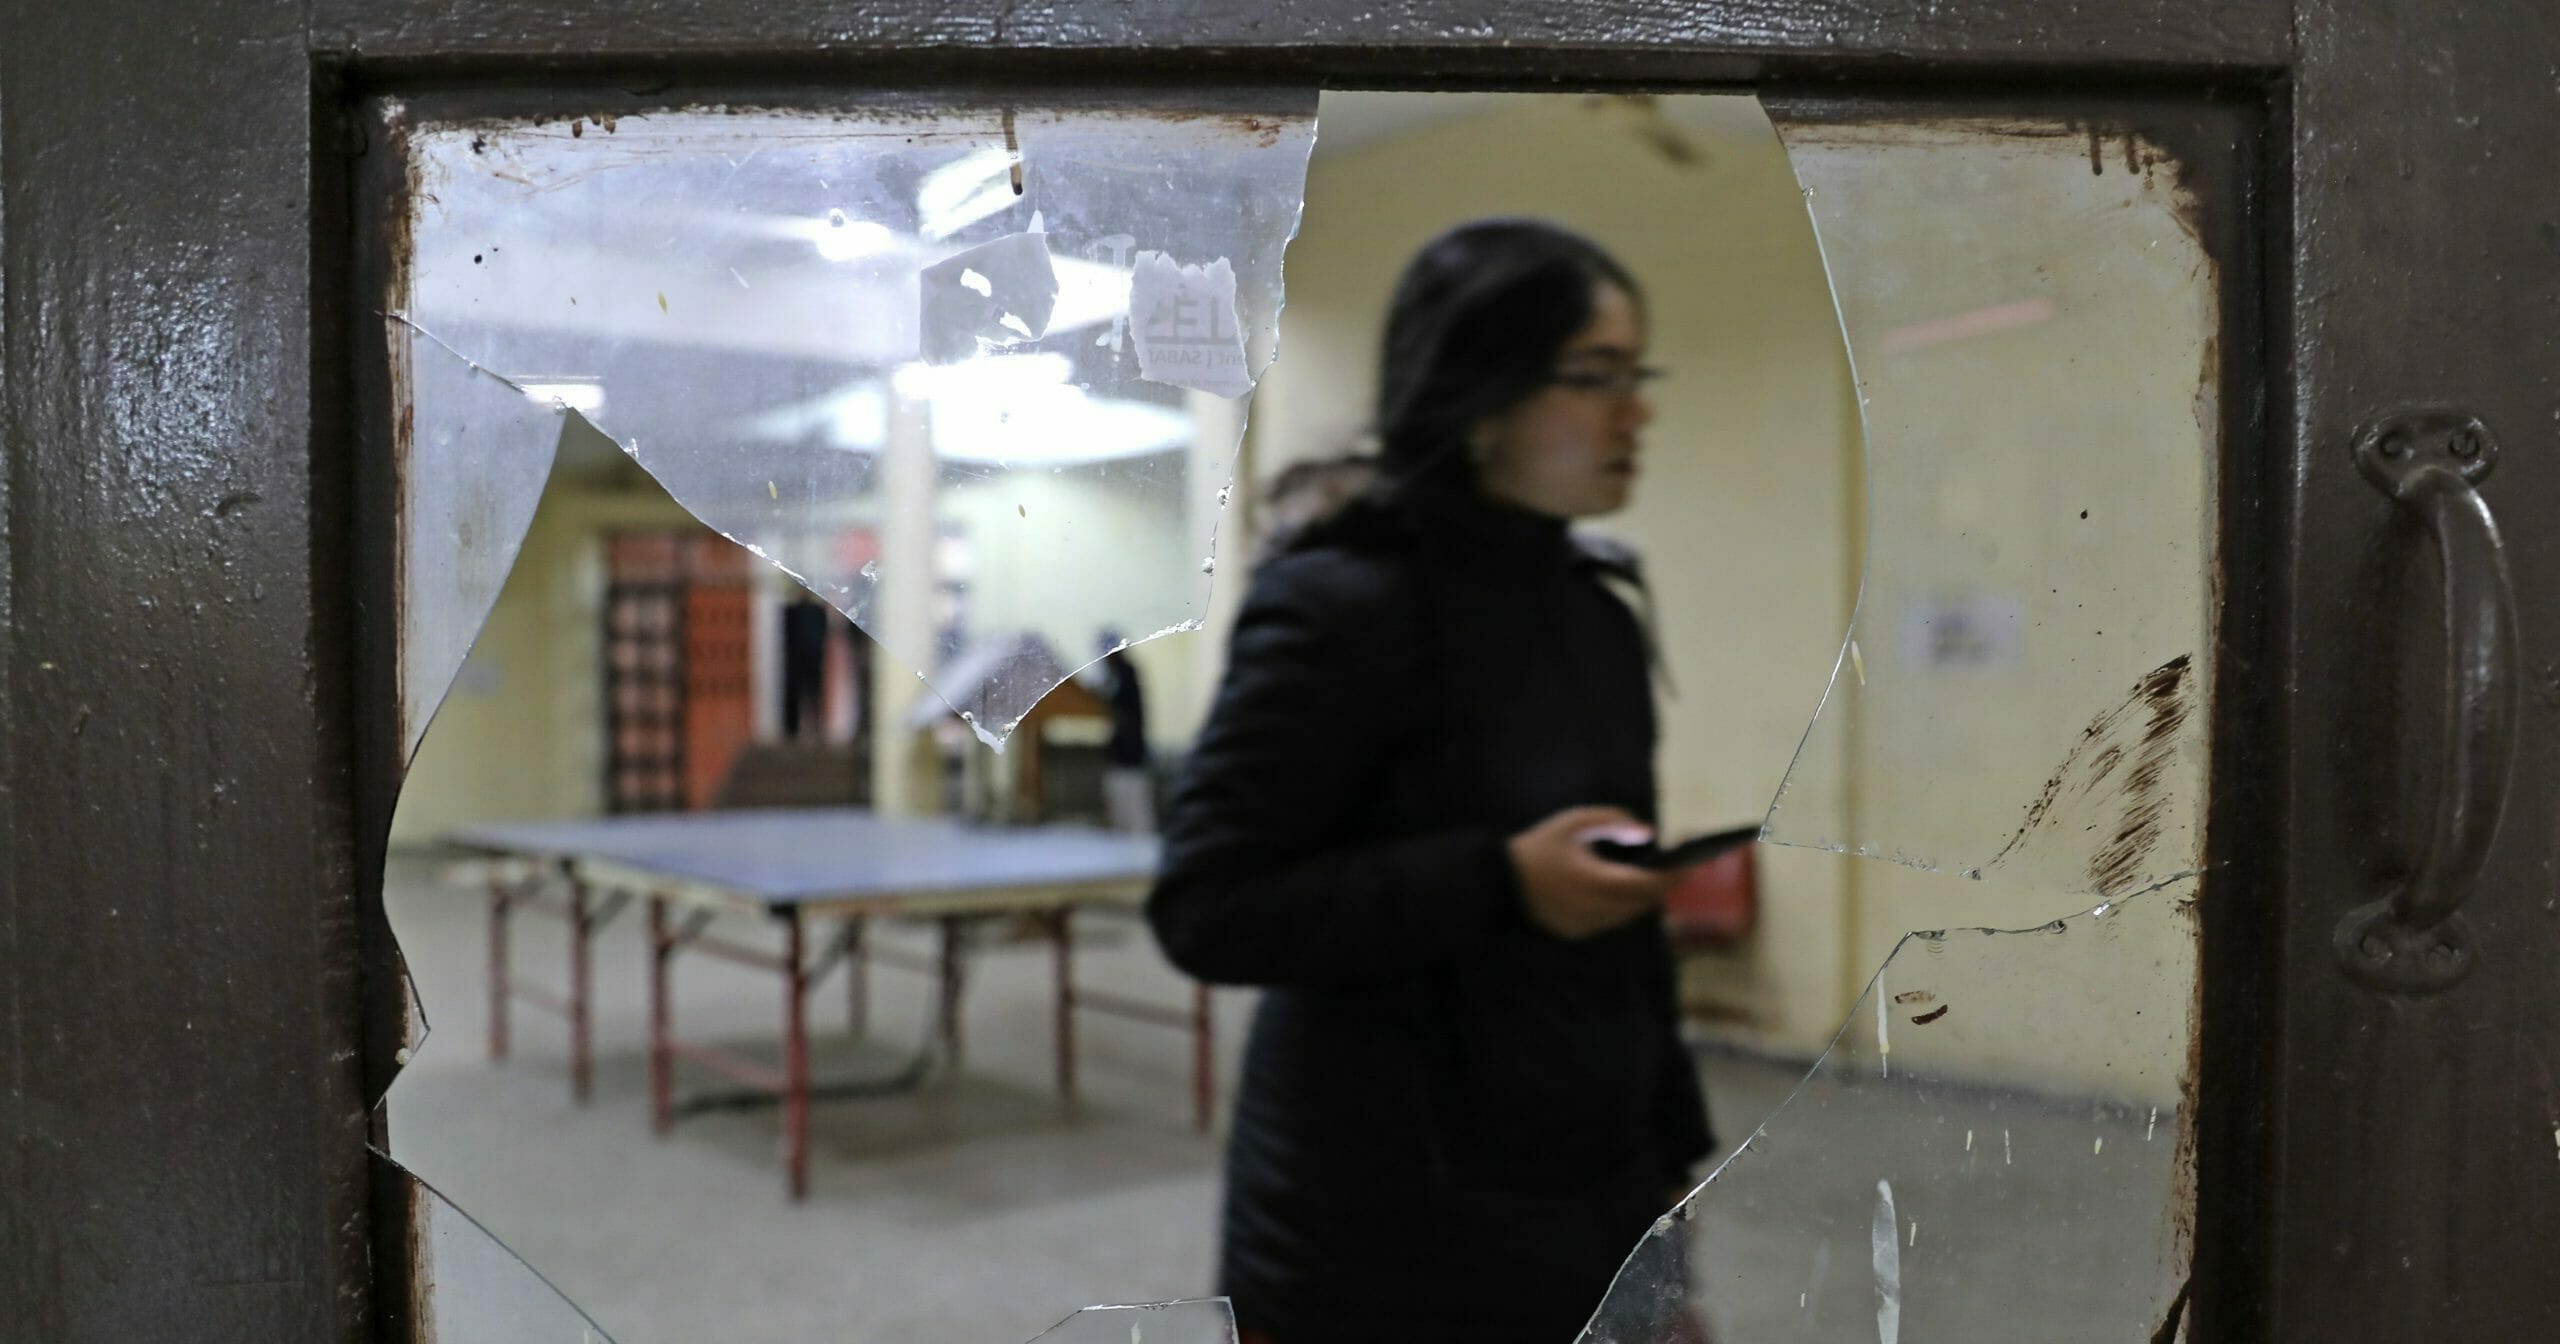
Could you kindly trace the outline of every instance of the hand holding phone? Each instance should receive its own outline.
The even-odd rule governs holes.
[[[1526,912],[1534,923],[1556,937],[1573,940],[1591,937],[1657,913],[1673,882],[1670,875],[1603,860],[1592,849],[1593,840],[1610,836],[1630,844],[1648,841],[1652,833],[1623,809],[1592,806],[1564,809],[1510,838],[1507,846]]]
[[[1675,871],[1698,865],[1756,840],[1762,827],[1756,824],[1704,834],[1665,848],[1653,839],[1637,840],[1609,834],[1596,834],[1588,843],[1595,854],[1609,861],[1657,872]]]

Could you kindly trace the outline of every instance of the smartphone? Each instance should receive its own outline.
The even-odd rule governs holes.
[[[1604,859],[1654,871],[1670,871],[1693,866],[1755,841],[1762,829],[1758,823],[1698,836],[1666,848],[1655,842],[1633,844],[1607,839],[1596,839],[1590,842],[1593,852]]]

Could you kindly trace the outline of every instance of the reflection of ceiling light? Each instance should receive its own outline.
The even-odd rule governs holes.
[[[1092,397],[1073,384],[1024,387],[1011,395],[940,399],[933,403],[932,434],[935,457],[945,463],[995,464],[1015,468],[1067,466],[1136,456],[1184,447],[1197,436],[1193,418],[1179,410],[1142,402]]]
[[[895,389],[904,397],[936,401],[938,414],[942,403],[1004,398],[1029,390],[1063,384],[1074,370],[1067,356],[1050,351],[1016,355],[986,356],[947,365],[910,364],[898,368],[893,376]]]
[[[1115,320],[1127,314],[1133,283],[1133,272],[1127,267],[1067,257],[1055,257],[1052,262],[1059,281],[1059,295],[1047,330],[1052,334]]]
[[[836,448],[852,451],[874,451],[885,443],[888,429],[887,393],[878,383],[864,380],[813,399],[768,411],[748,421],[747,431],[759,439],[792,441],[816,438]]]
[[[1077,464],[1158,452],[1188,444],[1195,433],[1191,418],[1182,412],[1141,402],[1096,398],[1069,381],[1074,366],[1063,354],[1041,352],[1022,355],[986,357],[950,365],[908,365],[892,376],[898,394],[929,401],[932,443],[936,458],[944,462],[990,463],[1015,467]]]
[[[844,452],[876,452],[887,446],[891,396],[928,404],[933,455],[945,463],[992,464],[1016,468],[1068,466],[1164,452],[1191,444],[1198,430],[1191,416],[1180,409],[1140,401],[1093,397],[1072,382],[1073,364],[1063,354],[1038,353],[980,358],[945,366],[910,364],[895,370],[887,386],[868,380],[754,417],[746,427],[754,437],[770,441],[820,440]]]
[[[1966,339],[2035,324],[2051,319],[2056,310],[2052,299],[2038,297],[1893,328],[1884,333],[1882,344],[1887,351],[1899,352]]]
[[[749,216],[743,226],[758,236],[791,238],[807,242],[827,261],[843,263],[898,253],[911,242],[891,228],[874,221],[853,217],[841,208],[831,208],[817,217],[799,213]]]
[[[917,198],[921,237],[939,242],[967,226],[1011,207],[1018,198],[1010,182],[1019,157],[1015,152],[990,147],[972,153],[928,173],[918,185]]]
[[[592,379],[529,381],[518,384],[522,392],[529,400],[547,406],[559,405],[592,419],[601,414],[605,403],[605,394],[600,382]]]
[[[869,220],[849,220],[841,209],[831,209],[823,221],[809,231],[809,236],[821,257],[832,262],[849,262],[888,251],[896,245],[896,235],[884,225]]]

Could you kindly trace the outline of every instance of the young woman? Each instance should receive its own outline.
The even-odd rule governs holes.
[[[1576,541],[1567,522],[1623,508],[1637,478],[1646,405],[1642,298],[1627,272],[1585,239],[1533,221],[1486,221],[1461,227],[1430,243],[1405,271],[1391,306],[1381,366],[1379,484],[1260,567],[1241,610],[1218,700],[1168,813],[1165,864],[1148,913],[1175,963],[1206,981],[1264,986],[1233,1123],[1220,1276],[1244,1331],[1272,1344],[1570,1342],[1630,1251],[1712,1147],[1696,1072],[1677,1035],[1671,960],[1657,913],[1671,878],[1597,857],[1591,836],[1653,821],[1655,720],[1648,631],[1608,581],[1633,581],[1632,568]]]

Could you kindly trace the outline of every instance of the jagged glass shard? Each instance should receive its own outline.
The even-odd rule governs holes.
[[[2191,1251],[2195,881],[2184,879],[2027,930],[1952,929],[1906,935],[1808,1077],[1631,1255],[1582,1338],[1590,1344],[1668,1344],[1707,1337],[1767,1344],[1833,1344],[1866,1340],[2024,1344],[2052,1339],[2056,1322],[2069,1321],[2075,1340],[2173,1339]]]
[[[2101,145],[2085,127],[1983,121],[1871,124],[1779,121],[1817,229],[1857,378],[1867,440],[1868,546],[1862,595],[1827,696],[1768,818],[1767,838],[2091,897],[2124,894],[2198,866],[2206,791],[2214,536],[2213,473],[2218,437],[2215,270],[2195,231],[2176,164],[2138,139]]]

